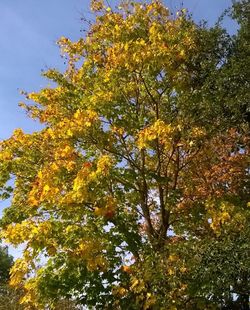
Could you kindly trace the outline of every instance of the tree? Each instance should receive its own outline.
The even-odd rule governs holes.
[[[0,169],[2,196],[12,195],[11,206],[7,208],[1,221],[2,236],[13,245],[26,244],[23,257],[17,260],[11,271],[11,286],[22,286],[25,292],[22,301],[27,307],[42,308],[52,306],[63,297],[96,309],[216,309],[233,304],[232,295],[237,294],[239,303],[247,309],[249,266],[248,224],[249,216],[249,135],[245,112],[232,107],[224,92],[223,85],[231,80],[227,74],[236,41],[217,25],[210,29],[195,23],[183,9],[174,16],[159,0],[148,3],[128,1],[113,9],[96,0],[91,3],[96,18],[85,37],[76,42],[61,37],[59,43],[68,65],[64,74],[50,68],[44,75],[55,83],[56,87],[47,87],[36,93],[27,93],[26,97],[34,103],[21,103],[31,118],[38,119],[44,126],[43,130],[27,135],[20,129],[15,130],[11,138],[1,142]],[[12,190],[7,181],[14,177],[15,183]],[[235,250],[239,253],[234,257],[228,254]],[[243,102],[239,99],[236,103],[237,107]]]
[[[13,264],[13,258],[12,256],[8,254],[8,248],[3,246],[0,246],[0,284],[6,284],[8,281],[10,276],[9,273],[10,269]]]
[[[0,309],[5,310],[5,309],[14,310],[18,310],[23,308],[19,305],[18,300],[20,297],[20,292],[16,291],[15,289],[11,288],[8,286],[8,282],[10,277],[10,270],[13,265],[14,261],[12,256],[8,254],[8,248],[1,245],[0,250]]]

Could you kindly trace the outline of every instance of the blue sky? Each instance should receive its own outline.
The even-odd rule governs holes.
[[[74,39],[80,36],[80,22],[81,12],[87,9],[87,1],[79,0],[45,0],[41,1],[29,0],[12,0],[8,1],[0,1],[0,51],[1,55],[0,60],[0,138],[5,138],[9,136],[15,127],[21,127],[29,131],[33,130],[34,124],[26,119],[24,112],[19,109],[17,103],[23,99],[19,93],[19,89],[31,91],[39,89],[47,83],[40,75],[41,70],[47,67],[55,66],[59,68],[63,67],[56,41],[62,35],[68,36]]]
[[[4,139],[10,136],[12,132],[15,128],[22,128],[26,132],[30,132],[40,128],[37,124],[26,118],[25,113],[18,107],[18,103],[24,99],[19,92],[20,90],[31,91],[39,90],[42,87],[47,85],[47,81],[41,77],[41,70],[51,67],[55,67],[64,70],[63,62],[60,56],[60,52],[56,44],[56,40],[62,36],[68,37],[73,40],[79,38],[82,34],[80,30],[82,26],[81,17],[83,15],[88,16],[89,8],[89,0],[44,0],[40,1],[32,0],[1,0],[0,3],[0,139]],[[232,0],[183,0],[184,6],[188,8],[196,20],[205,19],[212,25],[223,11],[230,6]],[[171,9],[175,9],[180,7],[180,0],[166,0],[165,3]],[[225,25],[231,33],[235,31],[235,25],[228,22]],[[0,202],[0,210],[7,204]],[[12,252],[16,257],[19,252],[12,250]],[[110,0],[111,5],[115,4],[115,0]]]

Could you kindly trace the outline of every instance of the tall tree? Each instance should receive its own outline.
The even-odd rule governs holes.
[[[78,303],[99,309],[217,309],[234,304],[233,296],[238,295],[238,303],[246,307],[249,278],[249,228],[249,138],[245,112],[234,108],[229,100],[234,92],[225,94],[223,81],[232,82],[225,72],[234,49],[234,41],[218,26],[208,29],[195,23],[183,9],[174,16],[160,1],[144,2],[125,1],[115,9],[105,6],[102,1],[94,0],[91,5],[96,17],[85,37],[76,42],[61,37],[59,44],[69,67],[63,74],[54,69],[48,70],[44,75],[55,83],[56,87],[47,87],[38,92],[25,95],[32,103],[21,103],[31,118],[38,119],[44,126],[43,130],[27,135],[20,129],[15,130],[11,138],[1,142],[0,167],[2,195],[7,196],[12,190],[8,182],[11,177],[15,179],[11,204],[1,221],[3,238],[15,245],[26,243],[23,257],[17,260],[11,271],[11,284],[17,287],[22,286],[25,292],[22,301],[28,307],[42,308],[55,304],[62,297],[71,298]],[[238,106],[243,101],[239,97]]]

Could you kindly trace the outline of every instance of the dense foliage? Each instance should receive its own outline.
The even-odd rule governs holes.
[[[59,43],[68,66],[63,74],[52,68],[43,74],[55,84],[35,93],[27,93],[26,97],[33,103],[21,103],[31,118],[39,120],[44,126],[40,131],[27,135],[20,129],[15,130],[11,138],[1,142],[0,159],[0,182],[3,198],[11,197],[11,205],[7,208],[1,221],[2,237],[14,245],[25,244],[24,256],[17,260],[11,271],[11,285],[23,288],[24,294],[21,301],[27,309],[51,307],[63,297],[95,309],[221,309],[248,309],[249,277],[249,219],[250,215],[249,190],[249,83],[247,70],[249,61],[248,2],[236,2],[231,15],[240,21],[239,33],[232,38],[218,25],[212,28],[196,24],[183,9],[173,15],[160,1],[144,2],[125,1],[114,9],[104,5],[102,1],[94,0],[91,5],[96,18],[85,37],[76,42],[61,37]],[[9,181],[14,178],[14,185]]]

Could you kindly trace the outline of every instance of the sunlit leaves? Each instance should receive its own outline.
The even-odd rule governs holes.
[[[148,146],[149,143],[157,139],[158,139],[159,143],[162,144],[166,144],[169,142],[170,146],[171,144],[172,136],[172,132],[173,130],[170,125],[165,124],[162,120],[158,120],[151,126],[146,128],[139,133],[138,142],[138,147],[141,149]]]

